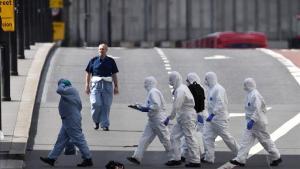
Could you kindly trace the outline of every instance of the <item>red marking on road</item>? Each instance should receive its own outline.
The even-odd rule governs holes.
[[[273,50],[273,51],[278,53],[285,57],[291,61],[299,68],[300,68],[300,51],[295,51],[287,50],[283,51],[279,50]]]

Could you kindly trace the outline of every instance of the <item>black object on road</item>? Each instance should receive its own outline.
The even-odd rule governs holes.
[[[116,161],[110,161],[106,164],[105,168],[106,166],[106,169],[125,169],[125,166],[123,164]]]

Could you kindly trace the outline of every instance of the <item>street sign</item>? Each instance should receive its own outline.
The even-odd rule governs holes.
[[[14,1],[12,0],[0,0],[0,17],[2,18],[2,22],[1,25],[4,32],[11,32],[15,31],[15,24],[14,7]]]
[[[50,3],[49,7],[52,8],[63,8],[63,0],[50,0],[49,3]]]
[[[58,21],[56,22],[51,23],[53,24],[53,40],[55,41],[62,40],[64,39],[65,27],[65,23],[61,21],[60,22]]]

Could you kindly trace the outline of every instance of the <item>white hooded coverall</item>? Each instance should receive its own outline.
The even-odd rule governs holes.
[[[246,90],[247,94],[245,101],[245,110],[246,122],[253,120],[254,122],[253,128],[249,130],[245,127],[244,133],[241,140],[241,149],[240,147],[237,157],[233,159],[239,162],[245,164],[249,152],[251,148],[254,145],[256,137],[260,143],[269,154],[271,161],[278,160],[280,156],[279,152],[267,131],[267,122],[268,124],[266,113],[266,109],[265,102],[263,98],[256,88],[256,84],[253,78],[246,78],[244,82],[244,89]]]
[[[137,159],[140,163],[141,161],[144,153],[156,136],[158,136],[158,137],[160,141],[163,145],[166,151],[169,158],[170,159],[171,159],[172,153],[172,149],[170,139],[170,134],[168,128],[163,123],[163,122],[166,118],[165,111],[165,102],[164,98],[162,94],[156,87],[157,83],[156,79],[152,76],[148,76],[150,77],[146,77],[144,82],[144,86],[148,93],[147,94],[146,103],[142,106],[149,107],[150,109],[148,113],[147,111],[148,119],[148,123],[147,123],[142,136],[139,141],[139,144],[132,157]]]
[[[206,150],[205,143],[203,137],[203,127],[205,122],[205,120],[204,123],[201,123],[197,122],[197,133],[196,137],[198,140],[202,140],[203,145],[203,149],[204,151],[201,150],[200,141],[199,144],[199,149],[201,155],[201,152],[205,152]],[[201,86],[201,83],[199,76],[194,72],[190,72],[192,73],[188,73],[187,77],[187,81],[188,85],[193,84],[195,81],[198,84],[204,89],[203,86]],[[182,152],[182,156],[185,157],[186,157],[187,151],[187,146],[185,141],[183,137],[182,140],[182,148],[181,146]],[[206,111],[201,111],[203,112],[197,112],[197,115],[202,117],[204,119],[208,116],[207,115]],[[194,101],[196,102],[195,98]]]
[[[207,152],[206,150],[204,160],[214,163],[215,153],[215,140],[217,136],[220,136],[231,151],[236,155],[240,146],[238,144],[228,130],[229,114],[227,109],[228,101],[226,91],[222,86],[218,83],[216,74],[213,72],[207,72],[205,76],[205,83],[208,87],[207,96],[207,109],[209,115],[214,114],[213,119],[209,122],[205,122],[204,127],[204,133],[203,131]]]
[[[182,84],[182,77],[178,72],[174,71],[169,76],[169,83],[174,89],[174,93],[173,91],[174,97],[173,106],[171,114],[169,117],[170,121],[176,117],[177,122],[174,126],[171,133],[171,142],[174,149],[174,154],[172,159],[177,161],[181,160],[181,156],[180,145],[181,141],[180,139],[184,136],[187,147],[187,160],[192,163],[200,163],[200,159],[199,144],[197,138],[196,140],[197,115],[194,108],[195,104],[194,101],[193,96],[190,91],[186,85]]]

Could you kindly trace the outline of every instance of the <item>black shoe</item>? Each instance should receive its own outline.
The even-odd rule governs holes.
[[[85,159],[81,162],[83,163],[77,164],[77,167],[86,167],[93,166],[93,164],[92,159]]]
[[[140,163],[136,158],[132,157],[127,157],[127,160],[133,163],[140,165]]]
[[[50,164],[48,165],[54,166],[55,160],[53,159],[51,159],[47,157],[40,157],[40,160],[45,163]]]
[[[181,160],[171,160],[167,162],[166,161],[165,165],[170,166],[174,166],[181,165]]]
[[[199,163],[193,163],[189,162],[191,163],[185,164],[185,167],[196,168],[202,167],[201,166],[201,164]]]
[[[230,160],[230,163],[241,167],[244,167],[246,165],[243,163],[241,163],[236,160]]]
[[[181,157],[181,162],[185,162],[186,158],[182,156]]]
[[[106,127],[101,128],[104,130],[102,131],[109,131],[109,129],[110,128]]]
[[[204,159],[206,158],[202,157],[201,160],[202,163],[211,164],[213,164],[213,162],[211,162]]]
[[[275,160],[270,163],[270,166],[278,166],[282,161],[282,159],[280,158],[276,160]]]
[[[95,123],[94,129],[97,130],[99,129],[99,123]]]

